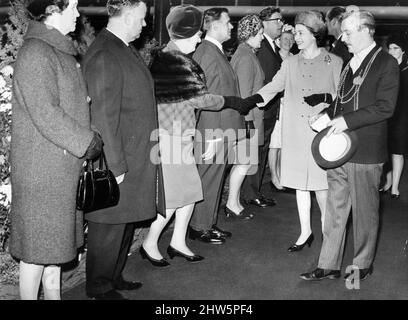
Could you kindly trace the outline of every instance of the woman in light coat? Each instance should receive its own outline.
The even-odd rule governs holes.
[[[263,37],[263,27],[262,22],[258,16],[253,14],[243,17],[238,23],[238,39],[240,43],[231,60],[231,64],[237,76],[241,95],[244,98],[251,96],[257,92],[263,85],[265,76],[263,72],[255,51],[260,48]],[[258,152],[258,146],[263,145],[264,139],[263,135],[264,131],[263,122],[263,110],[254,107],[245,118],[247,134],[247,140],[239,141],[235,150],[238,151],[238,163],[232,167],[229,180],[229,194],[225,209],[225,214],[229,217],[247,220],[253,218],[253,214],[247,211],[240,202],[240,192],[241,186],[246,175],[251,174],[257,174],[258,164],[247,164],[239,160],[240,149],[250,149],[250,156]]]
[[[37,21],[31,21],[16,62],[13,83],[12,145],[11,150],[12,194],[10,253],[20,261],[20,299],[37,299],[41,279],[43,286],[45,299],[60,299],[61,264],[71,261],[77,256],[77,248],[83,245],[83,213],[76,211],[76,191],[84,155],[90,160],[99,154],[103,142],[91,129],[87,93],[80,67],[74,57],[77,53],[66,34],[74,30],[76,19],[79,15],[76,0],[50,0],[34,3],[28,8]]]
[[[301,233],[297,240],[287,251],[293,252],[301,250],[306,244],[310,246],[313,238],[310,222],[311,198],[310,192],[314,190],[321,213],[323,226],[328,186],[326,172],[316,164],[311,152],[311,144],[316,134],[309,126],[308,119],[317,114],[329,104],[336,92],[342,65],[341,59],[327,52],[324,48],[318,47],[319,42],[325,35],[325,24],[320,13],[316,11],[299,12],[295,19],[295,40],[301,52],[284,60],[281,68],[270,83],[263,87],[259,92],[266,103],[278,93],[285,90],[282,120],[281,179],[281,185],[287,187],[296,189],[296,197],[301,227]]]

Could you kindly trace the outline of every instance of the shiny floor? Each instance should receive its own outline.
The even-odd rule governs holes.
[[[408,299],[408,249],[406,245],[408,238],[408,173],[404,174],[401,184],[401,197],[397,200],[391,199],[389,194],[383,194],[381,204],[381,226],[373,274],[354,288],[347,288],[343,279],[307,282],[299,278],[299,274],[315,269],[321,245],[321,230],[320,215],[315,198],[313,201],[312,228],[316,238],[310,248],[306,247],[301,252],[289,253],[286,249],[298,238],[299,226],[294,192],[284,193],[273,192],[269,184],[264,184],[264,192],[277,200],[278,204],[274,207],[264,209],[253,207],[255,218],[250,221],[229,221],[220,210],[218,225],[234,234],[224,245],[215,245],[189,240],[189,246],[197,253],[206,257],[202,262],[192,264],[183,259],[177,257],[170,261],[171,265],[164,268],[153,267],[148,261],[142,259],[138,252],[129,257],[124,273],[125,279],[143,281],[143,287],[135,291],[123,291],[123,295],[132,300],[212,300],[247,299],[252,300],[287,299],[311,299],[315,300],[338,299],[348,300],[371,299]],[[353,247],[352,231],[350,225],[343,262],[342,274],[352,261]],[[86,300],[85,285],[82,284],[63,294],[63,299]],[[161,253],[165,254],[172,232],[171,226],[163,235],[160,244]]]

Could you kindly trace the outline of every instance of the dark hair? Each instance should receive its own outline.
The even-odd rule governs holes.
[[[336,18],[337,19],[341,22],[342,18],[342,17],[346,11],[344,7],[336,6],[338,7],[334,7],[327,12],[326,16],[328,19],[330,21]]]
[[[408,45],[408,41],[407,37],[405,33],[394,33],[389,36],[386,43],[387,47],[388,47],[392,44],[394,44],[401,48],[402,51],[407,51]]]
[[[27,9],[32,19],[38,21],[43,21],[49,16],[56,12],[59,13],[68,7],[69,3],[69,0],[36,0],[27,5]]]
[[[259,17],[261,20],[265,20],[270,18],[274,13],[279,13],[281,12],[280,8],[276,7],[267,7],[260,11]]]
[[[122,12],[123,8],[128,7],[138,7],[141,2],[145,2],[142,0],[108,0],[106,4],[107,11],[109,17],[119,16]]]
[[[222,13],[226,13],[229,14],[229,12],[227,8],[220,8],[216,7],[218,8],[211,8],[204,11],[204,17],[203,30],[207,31],[209,30],[212,23],[221,19],[221,17]]]

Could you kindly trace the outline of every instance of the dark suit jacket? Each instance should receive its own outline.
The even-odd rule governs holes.
[[[221,52],[217,46],[204,39],[195,52],[193,58],[201,67],[205,74],[208,91],[213,94],[228,96],[240,96],[237,77],[226,56]],[[237,133],[237,129],[244,129],[244,117],[242,116],[236,111],[232,109],[224,109],[221,111],[216,112],[212,111],[201,111],[197,124],[197,128],[202,134],[203,139],[204,137],[204,129],[219,129],[223,130],[232,129]],[[219,134],[217,137],[221,137]]]
[[[333,45],[331,48],[330,52],[336,55],[342,59],[343,61],[343,67],[348,63],[352,56],[353,55],[349,52],[347,47],[345,43],[339,39],[337,39],[333,44]]]
[[[279,54],[280,53],[275,53],[273,49],[267,39],[264,39],[261,44],[261,47],[258,52],[257,56],[262,67],[263,71],[265,75],[265,84],[269,83],[281,67],[282,59]],[[276,119],[277,114],[280,103],[280,99],[281,95],[278,95],[273,99],[265,106],[264,111],[264,119]]]
[[[388,156],[387,147],[387,119],[391,117],[395,107],[398,94],[399,84],[399,69],[397,61],[387,53],[381,50],[373,62],[371,67],[360,89],[358,96],[358,109],[354,112],[354,99],[346,103],[341,103],[339,96],[332,104],[329,109],[330,116],[343,116],[350,130],[354,130],[357,135],[359,141],[357,151],[349,162],[364,164],[369,164],[382,163],[386,161]],[[347,73],[345,92],[349,90],[355,80],[366,66],[379,47],[377,45],[366,57],[359,68],[353,75],[351,67]],[[342,74],[348,70],[344,69]]]
[[[150,135],[158,126],[156,105],[154,91],[154,83],[150,73],[144,62],[137,52],[126,45],[108,30],[103,29],[92,44],[84,58],[83,68],[89,94],[92,100],[91,109],[91,122],[101,133],[104,143],[104,149],[109,167],[117,177],[125,172],[125,179],[120,185],[120,200],[118,206],[85,214],[88,220],[101,223],[126,223],[149,219],[156,217],[156,199],[157,167],[150,159],[150,152],[156,142],[150,140]]]

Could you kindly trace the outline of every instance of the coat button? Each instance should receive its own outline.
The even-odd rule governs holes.
[[[88,96],[86,98],[87,103],[90,103],[92,99]]]
[[[81,67],[79,63],[76,63],[76,67],[79,68]]]

